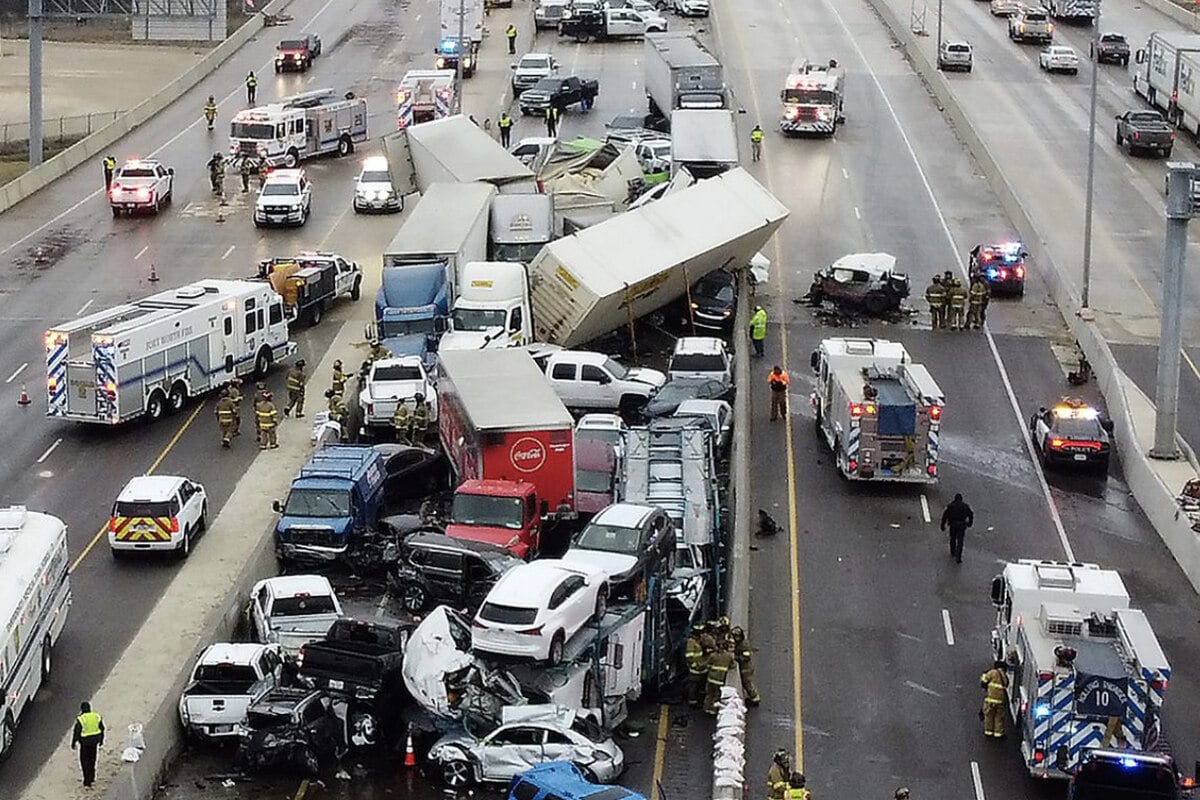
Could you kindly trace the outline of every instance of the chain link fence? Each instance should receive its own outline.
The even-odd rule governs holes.
[[[79,115],[66,115],[43,120],[43,138],[45,142],[56,142],[60,144],[71,141],[77,141],[112,122],[125,111],[112,111],[108,112],[96,112]],[[0,122],[0,152],[10,152],[27,149],[30,132],[30,122]]]

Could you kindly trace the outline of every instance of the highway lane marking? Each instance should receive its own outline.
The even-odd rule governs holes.
[[[941,694],[934,690],[910,680],[906,680],[904,684],[908,687],[929,695],[940,698]]]
[[[849,175],[848,170],[844,168],[842,168],[842,172],[843,178],[848,180],[850,176]]]
[[[1123,162],[1123,163],[1126,168],[1132,173],[1136,176],[1140,173],[1133,167],[1133,165],[1127,161]]]
[[[173,449],[194,421],[205,406],[205,401],[200,401],[192,412],[144,473],[146,475],[151,475],[161,464],[166,457]],[[74,572],[108,531],[107,521],[94,536],[83,550],[71,564],[70,572]]]
[[[236,249],[236,245],[230,245],[224,253],[221,258],[223,260],[227,259],[230,254]]]
[[[946,642],[948,646],[954,646],[955,641],[950,613],[947,608],[941,611]]]
[[[927,498],[925,494],[920,494],[920,501],[924,522],[927,524],[931,523],[931,519],[930,510]]]
[[[142,248],[134,257],[134,260],[138,260],[146,253],[148,249],[148,245]]]
[[[861,220],[862,216],[859,207],[856,207],[858,206],[854,207],[854,211],[856,218],[856,219]]]
[[[651,786],[645,797],[650,798],[655,797],[655,788],[660,787],[665,763],[665,752],[669,728],[669,718],[670,708],[665,704],[661,704],[659,708],[660,715],[656,738],[655,755]],[[660,800],[662,800],[662,793],[660,792]]]
[[[10,383],[14,381],[28,366],[28,362],[26,362],[21,365],[6,379],[5,383]]]
[[[105,193],[105,189],[99,188],[87,195],[71,206],[42,224],[29,233],[15,240],[0,250],[0,255],[4,255],[58,222],[98,196]],[[203,115],[181,130],[163,144],[148,154],[144,158],[153,158],[173,144],[193,128],[197,127],[205,119]],[[298,26],[302,29],[310,27],[337,0],[328,0],[305,25]],[[240,86],[221,98],[218,106],[224,105],[232,98],[241,94],[244,89]],[[274,55],[261,65],[259,71],[264,71],[274,63]]]
[[[56,449],[62,443],[63,439],[60,437],[53,442],[42,454],[36,461],[35,463],[42,464]]]
[[[970,764],[975,795],[976,800],[986,800],[984,793],[978,762],[972,761]]]
[[[956,242],[923,167],[891,101],[861,47],[835,6],[827,1],[826,6],[839,23],[868,72],[897,128],[901,138],[915,167],[951,250],[961,276],[969,277],[961,256],[962,251]],[[1039,461],[1021,411],[1006,367],[1000,355],[990,328],[985,324],[983,331],[1013,412],[1041,491],[1046,502],[1061,545],[1068,561],[1073,563],[1076,559],[1058,509],[1052,495],[1043,470],[1038,466]]]
[[[82,316],[87,309],[94,303],[94,299],[90,299],[83,304],[77,312],[77,316]]]

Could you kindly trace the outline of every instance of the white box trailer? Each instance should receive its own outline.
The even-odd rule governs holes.
[[[1185,115],[1191,118],[1191,123],[1183,126],[1193,131],[1197,130],[1196,120],[1200,117],[1200,99],[1196,96],[1200,88],[1194,86],[1200,69],[1200,34],[1155,31],[1151,33],[1144,47],[1135,52],[1136,65],[1133,70],[1133,90],[1154,106],[1164,111],[1169,121],[1178,125]]]
[[[460,28],[463,36],[477,46],[482,42],[484,30],[484,0],[440,0],[440,39],[459,39]]]
[[[181,409],[189,398],[211,391],[238,375],[265,374],[272,364],[292,354],[296,348],[290,337],[282,299],[268,283],[253,281],[204,280],[76,319],[48,330],[45,336],[47,372],[48,416],[111,425],[119,424],[144,415],[154,419]]]
[[[568,347],[579,346],[681,298],[689,285],[719,268],[744,268],[788,216],[788,210],[745,170],[736,169],[547,244],[529,266],[536,339]]]
[[[669,116],[674,109],[722,109],[728,106],[728,92],[723,73],[723,66],[698,40],[693,33],[671,32],[646,34],[643,47],[644,81],[650,113],[656,116]]]
[[[466,263],[487,260],[487,250],[489,214],[496,188],[486,183],[437,183],[430,186],[383,254],[383,268],[415,264],[442,263],[446,265],[450,303],[457,296],[463,267]]]
[[[712,110],[680,109],[671,113],[671,176],[685,168],[697,179],[708,178],[738,166],[739,162],[736,124],[733,110]]]
[[[394,185],[401,194],[423,192],[435,182],[449,183],[479,181],[495,185],[502,193],[529,193],[538,191],[536,177],[531,169],[505,150],[493,137],[462,115],[453,116],[414,125],[384,136],[383,143]]]

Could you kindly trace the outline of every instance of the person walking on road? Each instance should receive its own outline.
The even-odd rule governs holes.
[[[253,70],[248,72],[245,82],[248,104],[252,106],[255,104],[256,98],[257,79]]]
[[[909,800],[910,796],[910,790],[906,787],[898,787],[894,794],[894,800]]]
[[[975,329],[979,329],[986,323],[986,309],[990,294],[990,290],[984,278],[977,275],[972,278],[968,294],[969,303],[968,324]]]
[[[207,122],[207,129],[211,132],[214,128],[214,124],[218,109],[215,101],[214,96],[210,95],[204,109],[204,116]]]
[[[946,309],[947,295],[940,276],[934,275],[930,284],[925,291],[925,298],[929,306],[931,321],[931,328],[935,330],[944,328],[946,323]]]
[[[557,136],[557,128],[559,113],[558,109],[553,103],[547,107],[545,114],[545,119],[547,134],[550,138]]]
[[[268,391],[263,400],[257,404],[255,410],[257,423],[259,430],[259,449],[274,449],[278,447],[277,436],[278,411],[272,400],[272,394]]]
[[[506,36],[508,44],[508,54],[512,55],[516,53],[516,49],[517,29],[515,25],[509,24],[506,30]]]
[[[288,394],[288,402],[283,411],[284,417],[289,417],[295,408],[297,419],[304,417],[303,409],[305,397],[305,390],[307,379],[305,372],[306,361],[300,358],[287,373],[286,382]]]
[[[957,563],[962,563],[963,546],[966,530],[973,525],[974,517],[973,510],[963,499],[961,493],[957,493],[951,503],[947,505],[941,518],[940,526],[943,531],[949,530],[949,539],[950,553]]]
[[[758,162],[761,157],[762,144],[764,137],[764,133],[759,125],[755,125],[750,134],[751,147],[752,151],[752,162]]]
[[[215,407],[215,413],[218,423],[222,446],[226,449],[230,448],[234,429],[234,421],[236,417],[235,405],[230,396],[229,388],[224,388],[221,392]]]
[[[984,724],[984,735],[995,738],[1004,738],[1005,734],[1004,725],[1004,718],[1008,684],[1007,666],[1004,661],[996,660],[992,669],[982,674],[980,679],[981,687],[985,689],[985,696],[980,716]]]
[[[103,745],[105,729],[101,716],[92,710],[90,703],[85,701],[80,704],[80,713],[77,717],[74,727],[71,746],[73,751],[78,745],[83,787],[91,787],[95,779],[95,769],[99,747]]]
[[[764,353],[764,345],[767,332],[767,314],[764,308],[760,305],[756,305],[749,323],[749,332],[753,347],[755,357],[763,357]]]
[[[502,112],[499,118],[498,123],[500,134],[500,144],[506,149],[510,148],[511,137],[511,133],[514,122],[510,115],[506,112]]]
[[[767,776],[767,800],[786,800],[789,787],[791,769],[789,753],[781,747],[774,752],[772,763]]]
[[[787,373],[777,364],[768,375],[768,382],[771,397],[770,414],[770,420],[774,421],[782,417],[786,418],[787,410],[788,394],[790,379]]]
[[[236,377],[230,381],[228,388],[229,397],[233,404],[234,408],[233,429],[232,436],[236,437],[240,435],[240,410],[243,399],[243,394],[241,390],[241,379]]]
[[[109,153],[102,161],[103,172],[106,191],[110,190],[113,178],[117,165],[116,159]]]

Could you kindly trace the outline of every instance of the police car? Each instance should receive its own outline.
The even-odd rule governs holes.
[[[1011,294],[1023,297],[1026,277],[1025,259],[1029,255],[1021,242],[1007,242],[995,244],[977,244],[970,254],[971,274],[981,274],[988,284],[992,294]]]
[[[1091,467],[1101,471],[1107,470],[1112,448],[1111,433],[1113,427],[1111,421],[1101,416],[1098,410],[1081,400],[1074,398],[1066,398],[1052,408],[1042,408],[1030,418],[1030,434],[1044,467],[1063,466]]]

